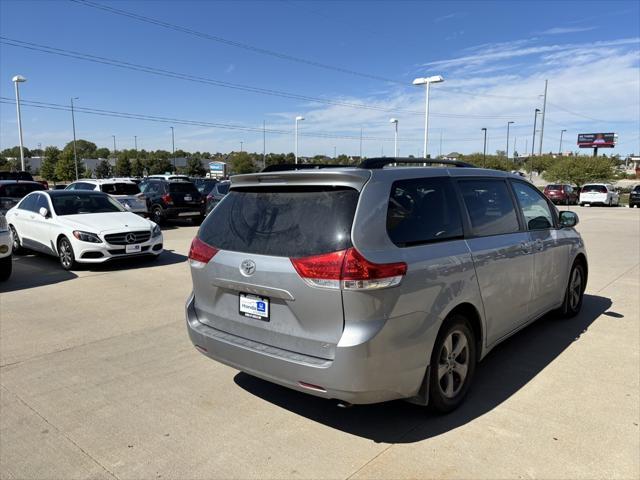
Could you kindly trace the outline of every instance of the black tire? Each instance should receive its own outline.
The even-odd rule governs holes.
[[[4,281],[8,280],[12,272],[12,256],[10,255],[0,259],[0,281]]]
[[[20,254],[24,252],[24,248],[22,246],[19,235],[13,225],[10,225],[10,229],[12,236],[13,243],[12,246],[12,250],[14,254]]]
[[[150,216],[152,221],[159,225],[163,225],[165,222],[164,212],[162,207],[160,205],[156,205],[154,206],[153,206],[150,212]]]
[[[70,242],[66,237],[62,237],[58,242],[58,257],[61,265],[63,269],[68,271],[73,270],[77,267],[77,263],[75,259],[75,255],[73,251],[73,248]]]
[[[447,413],[456,409],[463,401],[468,391],[474,376],[477,359],[477,345],[474,333],[467,318],[459,314],[455,314],[445,321],[437,337],[431,357],[429,373],[429,404],[431,408],[441,413]],[[462,366],[466,366],[466,373],[462,376]],[[467,345],[460,346],[463,338]],[[461,347],[461,349],[456,356],[455,351]]]
[[[560,318],[572,318],[579,314],[582,306],[586,281],[586,277],[584,265],[579,261],[575,261],[570,272],[563,303],[559,311]],[[576,275],[578,279],[578,283],[576,287],[576,277],[573,276]]]

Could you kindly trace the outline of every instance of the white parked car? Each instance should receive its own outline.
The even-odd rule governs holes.
[[[618,191],[611,184],[599,183],[594,183],[590,184],[585,184],[580,191],[579,200],[580,206],[596,204],[610,206],[619,206],[620,197]]]
[[[86,190],[101,191],[112,196],[117,200],[128,210],[134,213],[147,217],[148,213],[146,198],[136,183],[131,180],[122,178],[114,178],[110,179],[82,179],[69,184],[65,190]]]
[[[6,280],[10,277],[12,270],[12,240],[10,232],[8,228],[8,224],[4,215],[0,213],[0,281]]]
[[[60,190],[34,192],[24,197],[20,203],[8,211],[6,216],[13,239],[13,248],[17,253],[21,248],[25,248],[57,256],[64,269],[71,270],[79,263],[101,263],[115,259],[146,255],[155,258],[163,251],[163,237],[159,226],[153,222],[128,211],[117,201],[105,193],[83,190]]]

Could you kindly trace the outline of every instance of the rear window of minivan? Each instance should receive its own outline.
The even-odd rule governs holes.
[[[101,187],[102,192],[113,195],[135,195],[141,192],[139,188],[135,183],[127,183],[124,182],[120,183],[102,184]]]
[[[351,246],[351,229],[359,194],[356,190],[344,187],[303,187],[245,188],[231,191],[211,213],[200,228],[199,236],[201,240],[219,249],[256,254],[286,257],[304,257],[342,250]]]
[[[169,193],[194,193],[199,194],[199,192],[193,183],[187,182],[173,182],[169,184]]]
[[[607,193],[607,189],[605,186],[601,185],[584,185],[581,191],[584,192],[592,192],[603,193]]]

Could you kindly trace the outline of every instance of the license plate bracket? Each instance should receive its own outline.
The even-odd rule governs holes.
[[[242,316],[267,322],[270,321],[270,298],[242,292],[239,295],[239,314]]]
[[[141,245],[139,244],[135,244],[131,245],[126,245],[125,248],[125,253],[129,254],[132,253],[140,253],[141,251]]]

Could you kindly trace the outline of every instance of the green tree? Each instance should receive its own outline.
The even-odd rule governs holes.
[[[82,139],[77,139],[75,143],[76,143],[76,150],[78,161],[80,161],[85,158],[96,158],[96,152],[97,148],[95,144],[89,141]],[[74,150],[73,141],[67,143],[63,149],[63,153],[70,155],[72,159]]]
[[[72,151],[71,153],[63,151],[60,155],[58,160],[55,166],[54,172],[57,179],[61,181],[70,181],[75,180],[76,176],[76,171],[75,164]]]
[[[0,152],[0,156],[5,158],[9,157],[13,158],[20,159],[20,146],[13,146],[15,147],[8,148]],[[23,146],[23,153],[25,158],[31,158],[31,151],[27,148]]]
[[[154,174],[162,174],[168,172],[173,172],[173,166],[171,162],[168,158],[161,158],[157,157],[148,161],[147,166],[148,173],[151,175]]]
[[[95,152],[95,157],[98,158],[108,158],[110,154],[110,150],[106,148],[97,148]]]
[[[246,152],[233,152],[230,156],[231,169],[232,173],[237,174],[251,173],[256,171],[256,168],[252,160],[250,155]]]
[[[96,167],[95,172],[96,178],[107,178],[111,177],[112,171],[111,165],[110,164],[108,160],[101,160]]]
[[[116,161],[115,168],[115,175],[118,176],[127,177],[131,175],[131,170],[132,166],[130,160],[125,155]]]
[[[45,148],[44,155],[44,159],[41,164],[40,175],[45,179],[49,181],[55,182],[59,180],[56,173],[56,166],[60,156],[62,152],[55,146],[50,146]]]
[[[131,175],[135,177],[142,177],[144,174],[144,169],[145,167],[142,161],[138,159],[134,159],[131,163]]]
[[[187,161],[186,170],[188,175],[193,176],[203,176],[206,174],[206,170],[203,166],[201,162],[198,158],[191,157]]]
[[[559,159],[546,170],[543,176],[547,181],[556,182],[565,182],[581,186],[586,183],[600,181],[608,181],[614,178],[615,175],[614,162],[610,159],[599,157],[563,157]]]

